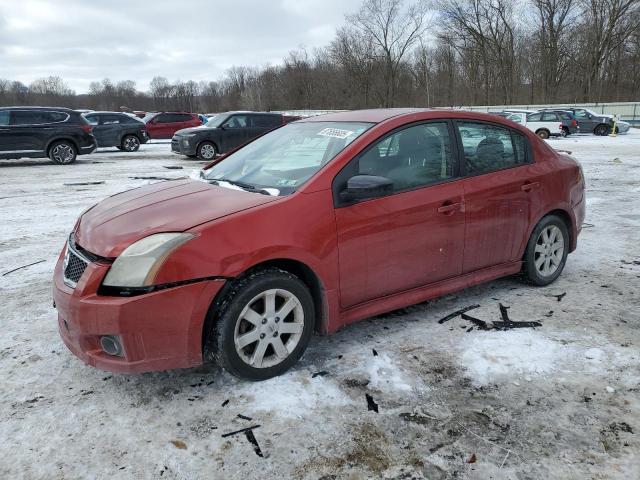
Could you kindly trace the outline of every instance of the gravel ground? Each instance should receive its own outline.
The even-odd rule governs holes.
[[[329,337],[314,337],[306,355],[289,374],[261,383],[244,383],[213,367],[128,376],[109,374],[84,365],[65,348],[59,337],[50,291],[54,262],[79,213],[106,196],[156,180],[131,178],[136,176],[177,177],[190,174],[201,163],[170,154],[167,142],[145,145],[134,155],[104,149],[69,166],[56,166],[42,160],[0,161],[0,368],[0,478],[57,479],[109,478],[218,479],[264,478],[359,479],[363,478],[578,479],[640,478],[639,292],[640,272],[640,130],[616,138],[587,136],[549,141],[554,147],[569,150],[582,162],[588,185],[588,209],[585,228],[561,278],[549,287],[534,289],[511,277],[355,324]],[[485,332],[459,317],[441,324],[437,321],[463,306],[481,305],[469,314],[486,321],[500,320],[499,303],[508,306],[511,319],[542,322],[541,328]],[[253,434],[222,435],[254,425]],[[17,267],[40,261],[34,265],[11,272]]]

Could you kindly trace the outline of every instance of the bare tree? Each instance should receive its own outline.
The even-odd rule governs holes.
[[[405,7],[404,0],[365,0],[360,10],[356,14],[347,16],[347,22],[367,36],[371,38],[384,64],[384,107],[394,106],[398,79],[401,63],[412,48],[417,44],[429,25],[427,15],[429,11],[428,4],[425,0],[417,0]]]

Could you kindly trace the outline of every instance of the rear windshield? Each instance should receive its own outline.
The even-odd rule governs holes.
[[[205,172],[204,179],[209,180],[225,180],[247,184],[257,189],[269,189],[269,193],[276,195],[284,195],[292,193],[310,178],[323,166],[329,162],[348,145],[373,125],[369,123],[343,122],[298,122],[285,125],[259,138],[233,153]]]

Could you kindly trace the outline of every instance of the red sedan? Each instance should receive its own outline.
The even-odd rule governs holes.
[[[254,380],[270,378],[290,368],[303,353],[313,332],[331,333],[347,324],[520,271],[527,282],[546,286],[561,274],[569,252],[574,251],[585,213],[584,179],[579,164],[572,158],[555,151],[528,130],[500,117],[462,111],[393,109],[356,111],[325,115],[290,123],[257,139],[205,168],[201,180],[170,180],[112,196],[82,214],[60,256],[54,275],[54,296],[62,338],[70,350],[87,363],[113,372],[139,372],[197,366],[206,360],[215,360],[235,375]]]

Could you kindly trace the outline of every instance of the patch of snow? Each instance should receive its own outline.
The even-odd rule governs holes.
[[[322,377],[311,378],[308,372],[293,372],[265,381],[257,383],[241,383],[236,393],[240,396],[248,398],[245,412],[253,413],[262,411],[271,412],[282,417],[299,418],[309,414],[316,409],[326,406],[336,407],[350,404],[351,400],[332,380]]]
[[[516,331],[512,330],[507,332],[486,332],[482,335],[475,336],[465,348],[460,360],[474,382],[481,384],[485,384],[503,377],[513,378],[513,374],[522,375],[543,375],[554,371],[559,362],[566,354],[558,343],[551,341],[535,331]]]
[[[413,388],[407,381],[403,373],[395,363],[390,358],[387,354],[380,354],[373,357],[368,366],[367,372],[370,378],[370,386],[384,391],[391,390],[409,391]]]

